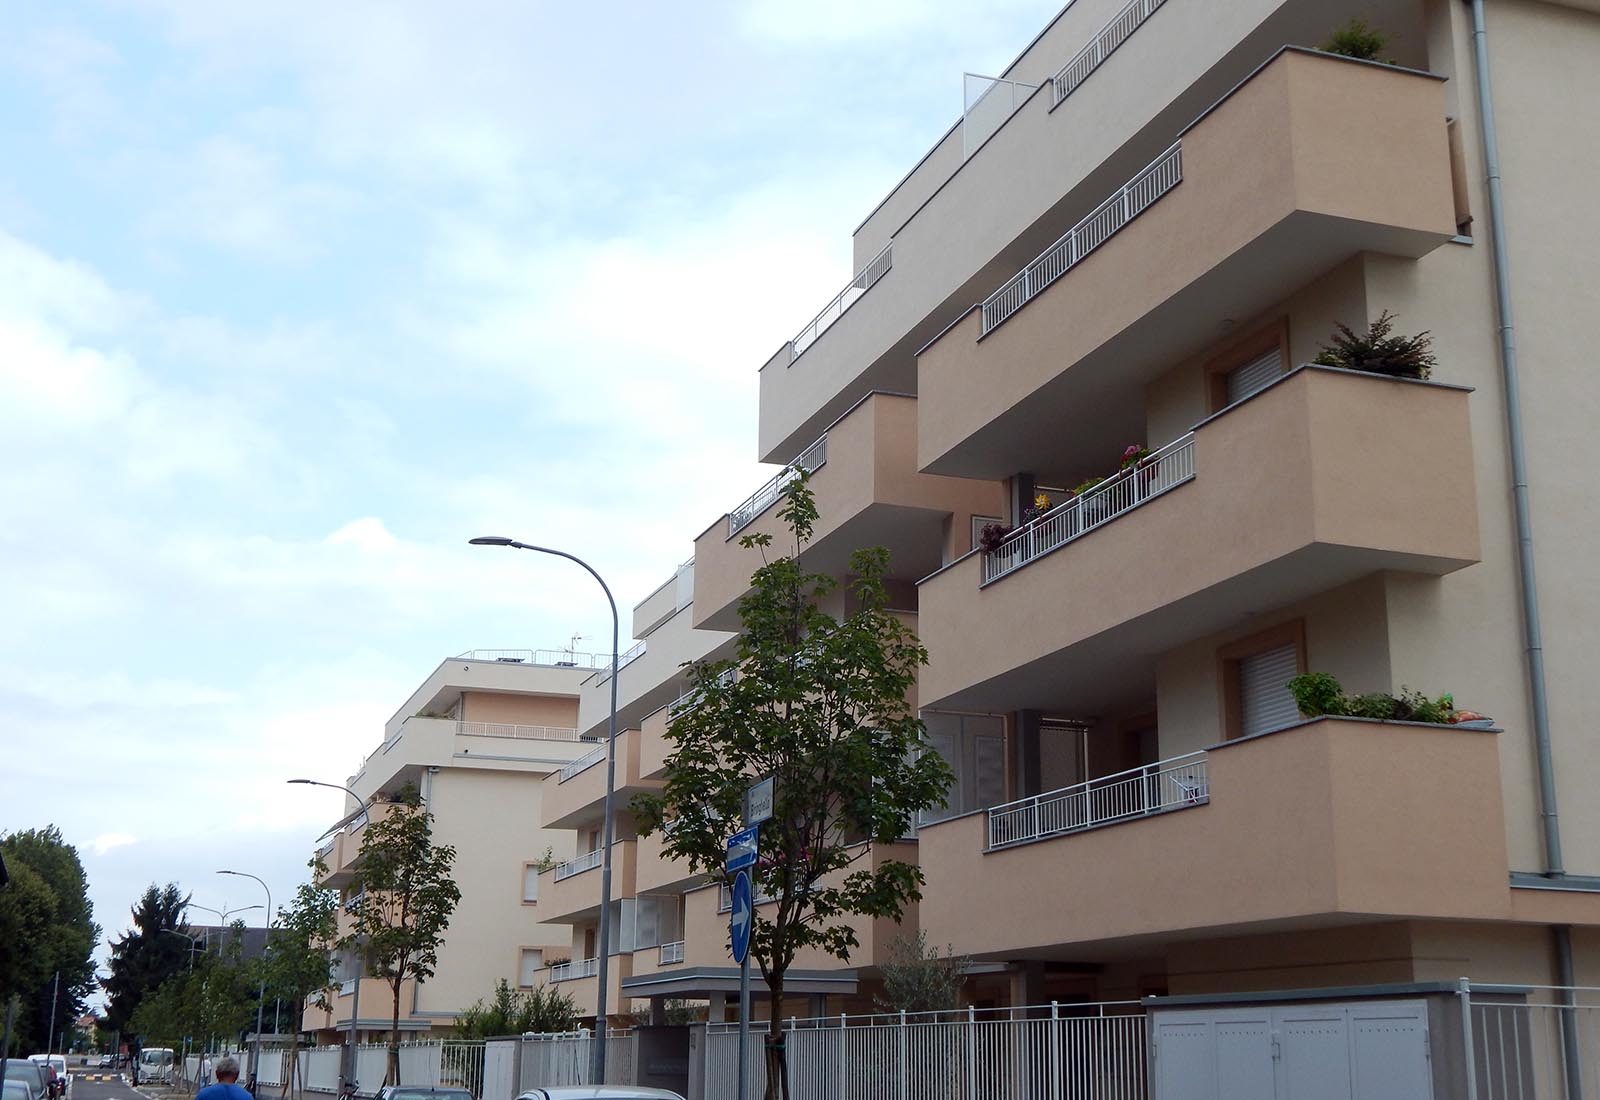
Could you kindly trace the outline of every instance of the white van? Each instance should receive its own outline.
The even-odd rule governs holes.
[[[139,1071],[140,1079],[170,1080],[175,1059],[172,1048],[151,1047],[141,1050],[139,1062]]]
[[[53,1069],[57,1084],[55,1096],[70,1097],[71,1093],[72,1078],[68,1071],[65,1056],[57,1054],[34,1054],[29,1056],[30,1061],[47,1066]]]

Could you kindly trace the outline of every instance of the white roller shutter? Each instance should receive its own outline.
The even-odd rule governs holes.
[[[1288,681],[1299,675],[1297,649],[1292,642],[1239,660],[1240,736],[1248,736],[1284,727],[1300,719],[1298,708],[1287,686]]]
[[[1274,348],[1269,352],[1231,371],[1226,374],[1226,398],[1229,405],[1235,404],[1265,387],[1284,373],[1284,365],[1281,348]]]
[[[1006,743],[1003,735],[980,734],[973,738],[975,788],[971,809],[981,809],[995,806],[1006,802]]]

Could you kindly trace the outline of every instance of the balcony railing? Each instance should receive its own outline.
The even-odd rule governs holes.
[[[457,660],[474,660],[537,665],[553,667],[579,667],[601,669],[609,665],[611,655],[581,652],[572,650],[518,649],[473,649],[457,655]]]
[[[793,340],[794,355],[798,357],[860,297],[892,268],[892,240],[857,273],[846,287],[828,303],[816,317],[800,331]]]
[[[456,732],[462,735],[514,739],[573,741],[579,740],[579,733],[575,728],[471,721],[458,721],[456,725]]]
[[[592,851],[561,862],[554,867],[553,875],[554,881],[560,881],[599,866],[602,861],[604,848],[598,848]]]
[[[1208,757],[1204,752],[1195,752],[991,808],[987,812],[988,849],[1009,847],[1203,804],[1209,802]]]
[[[1192,432],[1152,453],[1136,468],[1123,471],[1097,486],[1067,500],[1009,534],[996,550],[985,552],[981,583],[986,584],[1072,541],[1108,521],[1127,512],[1194,478],[1194,440]]]
[[[692,710],[700,704],[704,694],[703,688],[696,686],[681,693],[672,705],[671,716],[676,716]],[[722,672],[717,678],[718,685],[726,685],[736,680],[737,667],[730,667]]]
[[[573,760],[560,769],[558,777],[558,784],[566,782],[606,758],[606,747],[603,743],[601,746]]]
[[[573,980],[595,976],[598,972],[598,958],[594,957],[557,964],[551,967],[551,982],[559,982]]]
[[[1119,46],[1137,30],[1147,18],[1163,5],[1166,0],[1132,0],[1096,34],[1093,40],[1058,72],[1053,79],[1052,109],[1069,95]]]
[[[736,508],[730,511],[728,518],[728,537],[730,538],[760,515],[778,499],[788,484],[796,477],[799,470],[813,472],[826,462],[826,434],[810,446],[792,463],[782,470]]]
[[[685,956],[685,942],[681,940],[662,944],[659,947],[658,965],[662,966],[683,963]]]
[[[635,660],[644,655],[647,649],[647,640],[640,640],[636,644],[620,654],[617,661],[617,670],[625,668]],[[597,683],[602,684],[606,682],[613,673],[611,662],[607,661],[598,678]]]
[[[1182,178],[1181,143],[1176,143],[1073,227],[1020,272],[987,298],[982,305],[982,334],[991,331],[1180,182]]]

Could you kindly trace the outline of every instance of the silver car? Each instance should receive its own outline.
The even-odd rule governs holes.
[[[557,1086],[545,1088],[535,1088],[520,1094],[516,1100],[685,1100],[679,1094],[668,1090],[625,1085],[606,1085],[602,1086]]]

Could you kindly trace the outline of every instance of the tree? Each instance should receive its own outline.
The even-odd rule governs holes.
[[[942,953],[937,945],[929,945],[925,932],[920,931],[914,936],[899,935],[889,944],[886,961],[880,968],[883,990],[877,1001],[879,1007],[894,1012],[931,1012],[952,1010],[959,1007],[961,991],[965,982],[965,969],[972,961],[970,956],[956,954],[948,944]]]
[[[0,896],[0,942],[27,948],[5,954],[19,957],[0,961],[0,1002],[9,993],[19,994],[23,1006],[16,1033],[28,1049],[43,1050],[52,1035],[64,1040],[94,985],[93,951],[101,931],[93,920],[85,873],[75,848],[65,842],[56,826],[41,829],[20,831],[0,838],[0,850],[15,880]],[[60,974],[59,990],[54,979]]]
[[[107,994],[107,1027],[131,1035],[129,1024],[141,1001],[189,962],[190,946],[182,942],[188,931],[182,913],[189,900],[173,882],[162,888],[152,882],[132,911],[133,928],[111,944],[110,976],[105,983]]]
[[[768,1098],[785,1078],[781,1012],[785,975],[799,951],[812,946],[846,962],[859,942],[850,917],[899,919],[906,905],[920,898],[922,872],[909,862],[871,857],[870,847],[904,839],[919,812],[942,804],[953,775],[938,753],[924,751],[924,729],[907,701],[926,653],[911,631],[888,611],[884,582],[890,555],[880,547],[854,551],[845,592],[831,576],[806,571],[797,558],[811,538],[818,515],[805,471],[796,470],[785,489],[786,501],[778,514],[793,536],[793,553],[766,561],[771,535],[744,535],[740,546],[760,550],[763,560],[739,606],[742,629],[734,660],[695,663],[690,669],[696,701],[674,712],[666,735],[671,744],[663,790],[633,800],[641,834],[665,830],[664,851],[697,873],[723,879],[724,841],[741,820],[744,790],[753,777],[775,778],[774,816],[760,826],[760,852],[752,883],[758,896],[773,900],[755,914],[750,947],[773,1004],[767,1037]],[[835,595],[846,596],[838,619],[821,608]]]
[[[293,1021],[288,1060],[291,1076],[298,1073],[297,1049],[301,1019],[308,1001],[322,1008],[328,1008],[326,992],[332,980],[330,949],[336,941],[336,892],[316,885],[326,875],[326,866],[319,855],[307,863],[311,871],[310,881],[299,885],[290,904],[277,909],[277,925],[269,931],[269,948],[265,961],[269,995],[289,1003]],[[292,1076],[287,1086],[292,1092],[296,1086]]]
[[[209,1046],[214,1037],[237,1041],[253,1021],[257,990],[256,964],[241,962],[243,922],[234,922],[232,933],[217,951],[201,954],[192,968],[185,965],[144,996],[129,1019],[131,1030],[151,1044],[181,1048],[183,1039],[189,1036]]]
[[[345,905],[353,928],[337,945],[368,958],[373,975],[388,983],[393,996],[386,1084],[399,1084],[399,1017],[403,984],[408,978],[420,982],[433,976],[450,917],[460,898],[460,891],[450,875],[455,856],[454,846],[433,844],[431,818],[415,787],[407,784],[384,816],[368,824],[352,869],[353,895]]]

